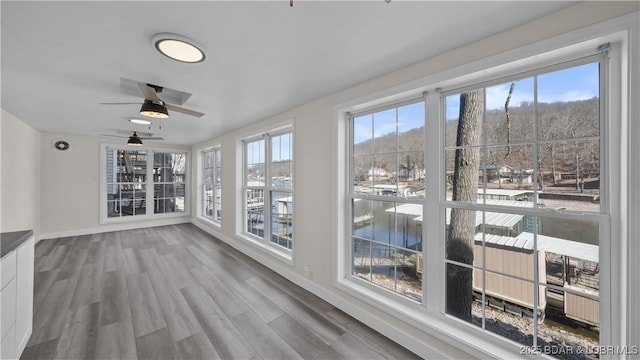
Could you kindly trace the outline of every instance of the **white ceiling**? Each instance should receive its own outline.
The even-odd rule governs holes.
[[[292,9],[288,0],[268,1],[219,1],[61,2],[1,1],[1,107],[38,130],[50,132],[95,135],[133,130],[151,132],[172,144],[195,144],[295,107],[364,81],[508,29],[568,6],[571,2],[543,1],[390,1],[320,1],[296,0]],[[99,102],[138,102],[143,98],[120,93],[120,77],[164,86],[193,94],[183,106],[206,113],[202,119],[172,112],[170,119],[155,123],[150,131],[144,126],[130,124],[127,119],[138,115],[139,105],[105,106]],[[162,32],[172,32],[188,37],[203,45],[207,54],[206,62],[198,64],[177,63],[159,54],[150,43],[153,35]]]

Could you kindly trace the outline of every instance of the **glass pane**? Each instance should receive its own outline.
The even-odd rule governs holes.
[[[292,247],[293,226],[292,222],[293,218],[293,201],[291,193],[271,192],[271,242],[289,249]]]
[[[260,237],[264,237],[264,190],[258,189],[248,189],[246,201],[247,201],[246,209],[247,213],[247,232],[251,233]]]
[[[249,186],[265,186],[265,155],[264,151],[265,141],[262,140],[251,142],[246,144],[246,167],[245,171],[246,175],[246,184]]]
[[[170,159],[170,163],[169,163],[172,169],[173,174],[185,174],[186,170],[186,154],[184,153],[173,153],[171,154],[167,154],[167,157],[171,158]]]
[[[353,164],[354,182],[353,193],[371,193],[372,189],[373,176],[369,174],[373,172],[373,157],[368,155],[364,156],[355,156],[353,160]]]
[[[476,240],[476,234],[479,230],[478,226],[482,221],[482,213],[474,210],[458,209],[446,209],[445,219],[446,223],[446,235],[445,239],[446,253],[446,259],[470,265],[474,264],[474,244]],[[480,262],[482,258],[475,260]],[[482,262],[477,265],[482,265]]]
[[[419,302],[422,302],[422,273],[423,271],[422,256],[421,252],[406,249],[396,248],[396,257],[398,264],[398,269],[397,274],[399,274],[396,285],[397,286],[396,291],[401,294]]]
[[[221,188],[222,187],[218,186],[215,189],[215,219],[219,221],[221,220],[222,209],[221,194]]]
[[[588,353],[589,350],[596,350],[599,345],[600,303],[598,299],[579,292],[568,292],[552,288],[546,288],[545,291],[547,300],[545,320],[538,325],[537,344],[542,353],[563,359],[563,354],[574,355],[570,358],[579,358],[578,349],[588,352],[584,358],[595,359],[599,357],[597,352]]]
[[[357,238],[353,238],[352,242],[353,246],[352,252],[353,256],[352,262],[354,275],[367,280],[371,282],[371,275],[372,273],[371,269],[372,263],[371,259],[372,249],[372,242],[370,241]]]
[[[482,271],[474,270],[474,298],[481,301],[473,301],[472,310],[473,322],[477,325],[482,326],[487,330],[526,346],[532,346],[534,334],[534,314],[533,310],[534,288],[532,283],[488,272],[484,273],[485,291],[482,290]],[[504,294],[515,294],[518,298],[510,298]],[[538,318],[543,319],[542,315],[538,311]],[[484,307],[482,301],[484,297]]]
[[[540,140],[565,139],[584,137],[598,136],[600,132],[599,127],[600,122],[599,97],[599,63],[591,63],[538,76],[538,110],[539,118],[538,135]]]
[[[403,248],[415,250],[421,250],[422,246],[422,227],[423,205],[419,204],[405,203],[407,204],[398,204],[394,207],[386,209],[385,212],[391,216],[395,213],[396,223],[395,245]]]
[[[483,103],[472,102],[471,99],[478,99],[478,102],[483,101],[483,89],[472,90],[478,96],[470,97],[466,95],[469,93],[450,95],[445,98],[445,146],[450,148],[456,146],[469,146],[480,145],[482,141]],[[473,113],[478,116],[471,117],[472,121],[468,121],[466,126],[461,126],[459,119],[461,115],[461,100],[463,96],[467,99],[468,109],[475,109],[479,111]],[[457,138],[460,132],[461,137]]]
[[[397,132],[396,109],[391,109],[373,114],[374,130],[374,153],[389,153],[397,151]]]
[[[474,279],[473,268],[447,263],[446,266],[446,291],[445,295],[446,303],[446,313],[466,321],[476,323],[481,322],[482,316],[475,313],[472,319],[472,309],[474,309],[473,282]],[[475,276],[475,278],[479,278],[481,282],[483,277]]]
[[[405,152],[399,154],[399,163],[396,177],[398,184],[398,189],[397,196],[406,197],[424,197],[425,193],[424,176],[425,178],[424,155],[424,151],[416,151],[414,152]]]
[[[372,251],[371,280],[373,283],[393,291],[397,290],[396,286],[398,273],[396,256],[394,247],[380,244],[373,243],[372,246]]]
[[[359,117],[353,119],[353,152],[355,155],[366,154],[371,154],[373,141],[372,142],[373,130],[373,125],[372,121],[373,115],[368,115]]]
[[[215,161],[217,166],[221,166],[220,165],[222,162],[222,150],[220,149],[216,149],[215,151],[214,149],[215,155]]]
[[[481,162],[483,149],[479,147],[468,147],[466,148],[459,148],[445,151],[445,157],[446,173],[445,177],[446,185],[446,199],[454,201],[469,202],[476,203],[478,196],[478,190],[481,186],[483,179],[481,168]],[[461,165],[456,167],[456,161]]]
[[[456,146],[458,124],[460,108],[460,103],[459,94],[446,96],[445,103],[445,147],[451,147]]]
[[[204,181],[208,183],[212,183],[214,179],[213,168],[205,168],[204,171]]]
[[[540,201],[546,207],[587,212],[600,212],[600,149],[598,140],[582,140],[584,141],[554,142],[541,144],[539,148],[539,158],[540,164],[538,176],[543,190],[539,195]]]
[[[214,193],[213,188],[211,184],[205,184],[203,187],[203,193],[204,197],[203,210],[204,215],[208,217],[212,217],[213,216],[214,206]]]
[[[368,174],[373,180],[375,195],[390,196],[397,196],[397,182],[395,178],[397,167],[397,154],[379,154],[374,156],[374,167],[369,170]]]
[[[203,152],[204,163],[204,167],[207,168],[209,168],[213,167],[213,151],[209,150]]]
[[[122,185],[121,188],[121,204],[121,212],[124,214],[131,215],[144,214],[146,211],[146,185]]]
[[[352,227],[353,235],[363,238],[368,239],[372,239],[373,223],[373,213],[372,204],[370,200],[360,199],[352,199],[352,209],[353,213],[352,218]]]
[[[453,176],[455,172],[455,158],[456,150],[445,150],[445,178],[443,179],[445,182],[445,198],[448,202],[452,200],[453,183]]]
[[[121,217],[119,200],[108,200],[107,203],[107,217],[111,218],[112,217]]]
[[[165,193],[166,185],[160,184],[155,184],[154,187],[154,198],[164,198],[165,196],[169,196],[169,194],[165,195]]]
[[[270,171],[271,177],[271,181],[272,187],[276,188],[287,189],[291,189],[293,184],[292,173],[292,160],[283,160],[276,162],[272,162]]]
[[[424,123],[425,125],[425,106],[424,102],[417,103],[398,108],[398,123],[399,151],[405,151],[409,150],[416,151],[423,151],[424,147],[425,131]]]
[[[379,201],[372,201],[373,216],[372,233],[372,240],[390,245],[395,243],[395,202]]]
[[[508,144],[516,142],[531,142],[534,138],[534,83],[533,78],[526,78],[493,86],[486,88],[486,100],[485,123],[484,130],[487,144]]]
[[[176,196],[183,197],[185,196],[185,192],[186,186],[184,183],[175,183],[177,184],[173,184],[173,195]]]
[[[154,155],[154,167],[164,167],[165,165],[165,154],[160,152],[155,152]]]
[[[474,251],[476,258],[473,263],[481,266],[484,258],[485,269],[502,274],[524,279],[534,281],[535,257],[534,255],[533,240],[526,241],[526,237],[511,237],[484,233],[484,249],[482,245],[482,234],[478,235]],[[525,297],[520,293],[520,289],[513,289],[509,288],[499,289],[492,289],[493,292],[521,303],[532,305],[532,298]]]
[[[174,206],[175,204],[174,210],[177,212],[184,212],[185,210],[185,197],[183,196],[176,196],[175,200],[174,201]]]
[[[477,190],[481,200],[484,194],[486,199],[507,200],[514,201],[533,200],[534,180],[534,168],[533,145],[513,145],[511,146],[493,146],[487,147],[486,156],[486,162],[480,169],[479,180],[485,183]],[[500,205],[517,206],[519,205],[507,202]]]

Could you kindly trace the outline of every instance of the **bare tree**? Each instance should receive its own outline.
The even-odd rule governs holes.
[[[484,107],[484,89],[479,89],[460,94],[460,111],[457,132],[455,164],[453,179],[453,192],[452,199],[456,201],[477,202],[478,174],[480,159],[480,150],[474,146],[479,144]],[[469,265],[473,264],[473,250],[476,222],[475,211],[459,209],[452,209],[450,223],[448,231],[449,235],[446,248],[447,259]],[[452,264],[447,264],[447,294],[447,313],[465,320],[471,321],[472,289],[472,282],[473,272],[471,268],[466,268]]]

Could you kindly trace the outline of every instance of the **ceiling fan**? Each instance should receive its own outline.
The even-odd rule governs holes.
[[[163,93],[164,87],[147,83],[135,82],[144,97],[144,102],[129,103],[117,102],[102,102],[101,105],[118,105],[141,104],[140,114],[147,117],[159,119],[165,119],[169,117],[169,110],[197,117],[202,117],[204,113],[189,109],[173,104],[168,103],[159,98],[158,94]],[[124,88],[125,84],[126,83],[134,82],[131,80],[121,78],[121,88]]]
[[[100,134],[103,136],[107,136],[123,138],[128,138],[127,145],[134,146],[142,146],[143,144],[142,140],[163,140],[165,139],[161,137],[145,136],[139,136],[136,131],[133,131],[132,135],[128,136],[117,135],[109,134]]]

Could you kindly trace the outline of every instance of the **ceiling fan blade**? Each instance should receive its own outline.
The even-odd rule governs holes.
[[[162,137],[146,137],[140,136],[139,138],[143,140],[164,140],[164,138]]]
[[[101,102],[100,105],[133,105],[133,104],[137,105],[141,105],[141,103],[137,102],[138,103],[122,102]]]
[[[201,117],[205,114],[194,110],[188,109],[174,105],[166,103],[165,102],[165,107],[170,110],[178,112],[197,117]]]
[[[144,96],[146,100],[150,100],[156,103],[160,103],[160,100],[157,95],[156,90],[152,87],[146,84],[141,83],[137,83]]]
[[[102,136],[116,137],[121,138],[128,138],[129,136],[114,135],[112,134],[99,134]]]

